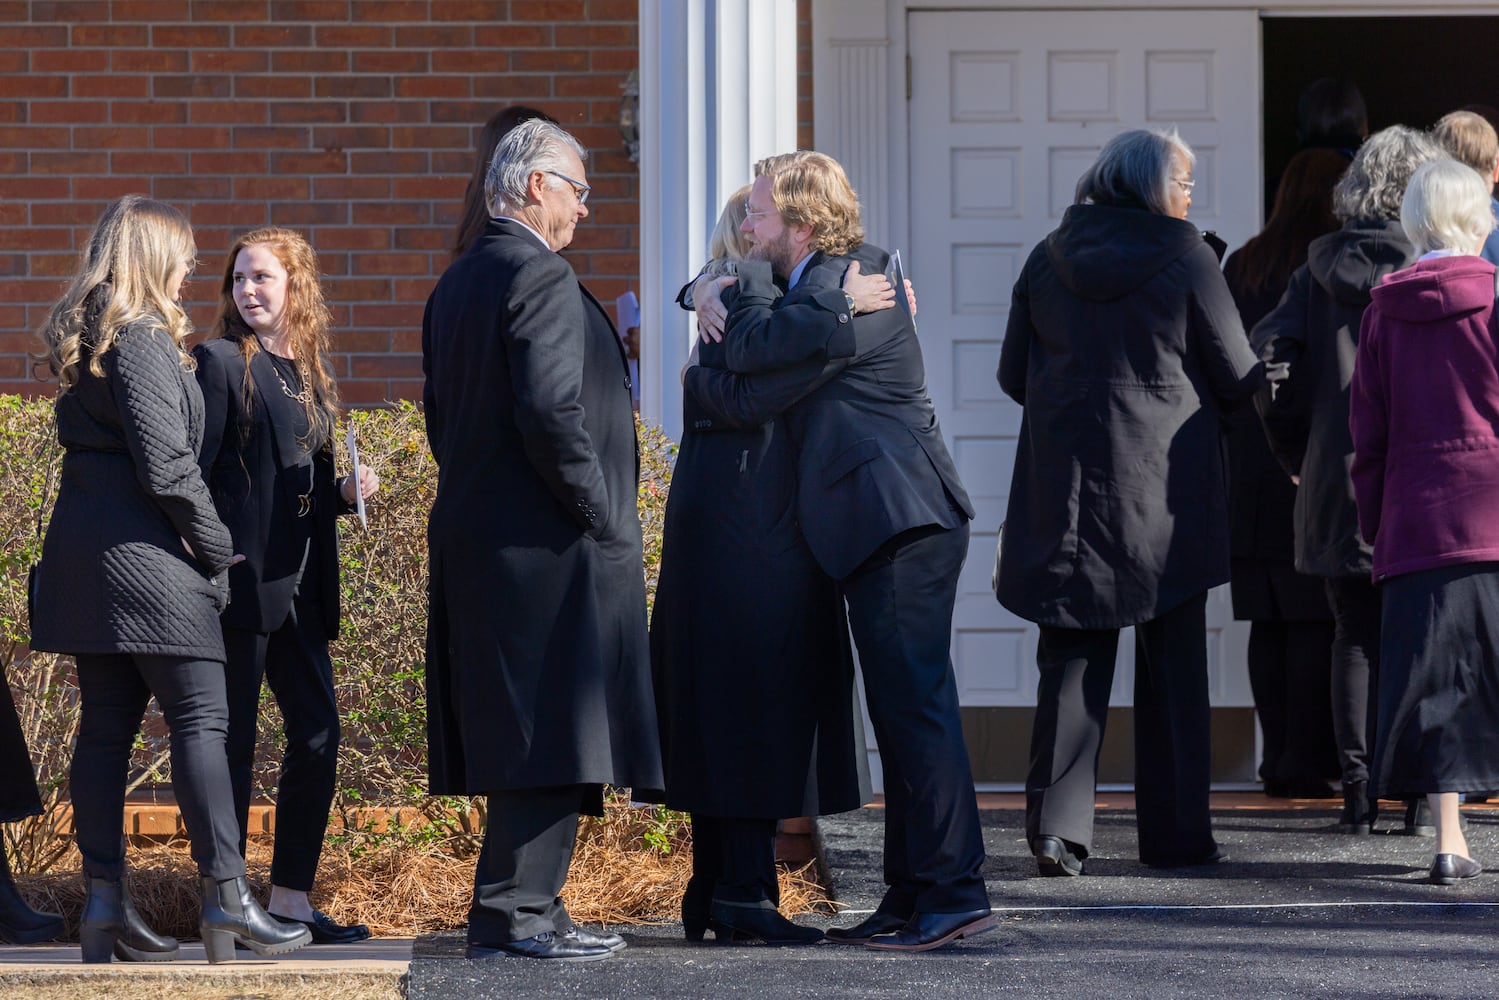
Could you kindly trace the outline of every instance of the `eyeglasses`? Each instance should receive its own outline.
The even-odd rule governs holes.
[[[1173,182],[1179,185],[1186,194],[1190,195],[1196,183],[1194,180],[1186,179],[1172,178]]]
[[[588,184],[584,184],[556,171],[550,170],[544,172],[563,180],[570,185],[573,189],[575,196],[580,204],[586,204],[591,188]]]
[[[770,216],[778,214],[773,208],[772,210],[757,211],[749,210],[745,211],[748,218],[757,218]]]

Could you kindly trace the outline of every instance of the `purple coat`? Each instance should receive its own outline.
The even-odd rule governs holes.
[[[1352,474],[1361,532],[1374,546],[1374,580],[1451,564],[1499,560],[1499,326],[1495,312],[1495,266],[1475,256],[1458,256],[1427,260],[1393,273],[1373,289],[1372,302],[1363,317],[1351,390],[1350,425],[1354,442]]]

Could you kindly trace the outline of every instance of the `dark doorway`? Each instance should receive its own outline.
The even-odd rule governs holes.
[[[1499,16],[1453,16],[1445,17],[1367,17],[1263,18],[1263,128],[1267,185],[1277,178],[1297,149],[1296,104],[1303,87],[1324,75],[1350,81],[1361,90],[1367,105],[1371,132],[1398,123],[1427,130],[1445,113],[1473,103],[1499,107],[1499,77],[1494,70],[1495,51],[1499,51]],[[1265,213],[1270,209],[1273,189],[1267,192]]]

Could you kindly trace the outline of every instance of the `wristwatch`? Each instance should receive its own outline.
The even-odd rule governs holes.
[[[855,300],[853,295],[844,290],[844,293],[848,310],[850,316],[856,316],[858,312],[856,305]]]

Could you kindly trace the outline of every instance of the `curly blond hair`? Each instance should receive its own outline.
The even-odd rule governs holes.
[[[864,242],[858,198],[840,164],[825,154],[809,150],[767,157],[754,164],[754,175],[767,177],[771,182],[773,202],[787,226],[807,225],[813,228],[812,248],[838,257],[850,253]]]
[[[190,274],[196,262],[196,246],[187,220],[175,207],[137,195],[126,195],[108,204],[92,232],[71,281],[39,331],[45,350],[40,358],[58,378],[62,394],[79,381],[78,367],[86,358],[90,373],[103,377],[102,361],[125,326],[143,320],[167,332],[176,344],[185,368],[192,369],[192,359],[185,349],[185,340],[192,332],[191,322],[169,286],[179,269]]]

